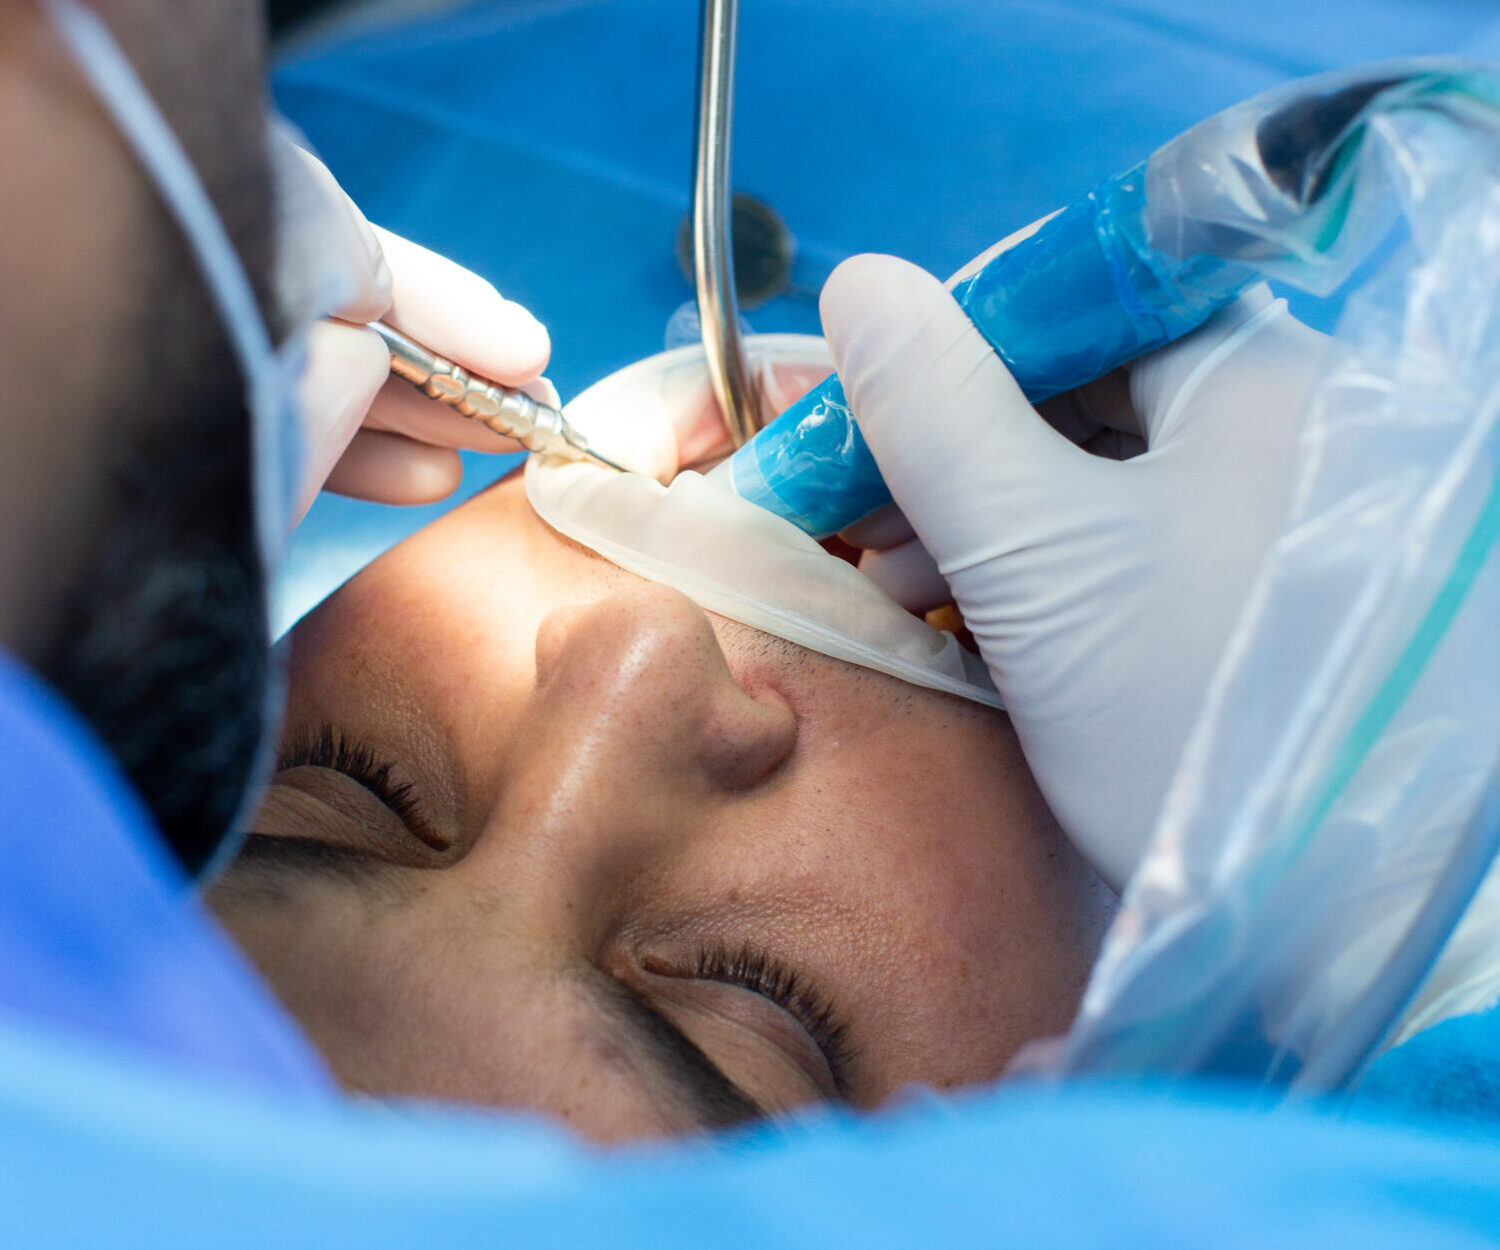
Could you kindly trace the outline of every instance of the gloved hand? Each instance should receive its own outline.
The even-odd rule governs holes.
[[[947,582],[1004,698],[1035,776],[1062,826],[1112,885],[1120,889],[1138,862],[1219,658],[1260,564],[1284,517],[1301,411],[1329,340],[1295,321],[1264,287],[1247,294],[1189,337],[1048,405],[1046,420],[1026,400],[1005,367],[941,284],[921,270],[889,257],[867,256],[848,261],[829,279],[820,302],[825,333],[863,434],[921,546],[866,553],[862,566],[914,607],[933,592],[932,561]],[[1106,458],[1142,441],[1145,453],[1124,461]]]
[[[490,283],[454,262],[367,222],[323,165],[284,136],[275,137],[285,216],[321,217],[320,229],[302,233],[303,244],[286,248],[281,259],[283,300],[304,306],[314,304],[321,317],[310,329],[308,360],[300,391],[306,422],[305,470],[301,506],[304,512],[320,488],[379,502],[406,504],[431,502],[452,493],[462,476],[459,448],[499,453],[518,450],[518,444],[428,398],[402,379],[391,377],[385,343],[364,324],[381,318],[443,355],[492,380],[524,389],[545,402],[557,404],[557,393],[541,375],[551,353],[547,330],[524,308],[501,297]],[[323,293],[296,289],[307,271],[325,265],[328,251],[342,252],[344,263],[331,267],[345,275],[332,301]],[[299,229],[295,223],[282,236],[296,243]],[[326,256],[306,255],[314,248]]]

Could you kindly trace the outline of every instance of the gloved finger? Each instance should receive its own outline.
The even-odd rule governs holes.
[[[400,434],[413,440],[437,446],[495,454],[512,453],[522,449],[519,443],[496,432],[477,419],[470,418],[430,398],[402,378],[390,377],[377,395],[364,422],[365,428]],[[540,378],[520,388],[544,403],[555,406],[559,403],[556,390],[546,378]]]
[[[982,559],[989,543],[1007,541],[997,530],[1057,495],[1086,456],[1049,426],[1028,402],[997,355],[942,284],[917,267],[896,258],[870,255],[846,260],[827,281],[820,303],[825,334],[859,424],[893,496],[942,568]]]
[[[952,601],[953,594],[939,569],[936,561],[920,541],[914,538],[902,544],[882,550],[867,550],[860,558],[858,568],[903,607],[913,612],[922,613]]]
[[[1060,415],[1043,404],[1037,409],[1055,429],[1091,455],[1118,461],[1132,458],[1146,449],[1141,438],[1101,424],[1084,416],[1088,409],[1069,409]],[[841,531],[839,537],[851,546],[869,551],[880,551],[897,547],[915,537],[915,530],[897,504],[891,503]],[[1101,393],[1117,403],[1129,406],[1128,379],[1123,370],[1110,375],[1111,385]],[[1048,404],[1070,398],[1060,395]],[[898,601],[909,607],[901,596],[897,595]]]
[[[438,447],[503,454],[520,450],[520,444],[497,433],[479,421],[469,418],[423,394],[403,379],[390,377],[372,403],[364,423],[365,428],[399,435],[412,440]]]
[[[358,431],[372,400],[389,378],[389,356],[383,342],[371,330],[325,320],[309,328],[307,364],[299,384],[299,396],[304,416],[304,469],[299,500],[302,515],[307,510]]]
[[[360,430],[328,478],[325,488],[335,493],[387,504],[419,504],[435,502],[449,496],[458,486],[462,478],[462,464],[456,451],[413,441],[384,431]]]
[[[284,126],[274,125],[270,143],[281,247],[276,267],[279,302],[286,314],[300,322],[330,315],[358,324],[385,316],[391,300],[391,273],[373,228],[323,163],[299,144]]]
[[[463,266],[389,231],[373,227],[392,273],[391,307],[386,320],[428,347],[483,377],[508,385],[521,385],[542,375],[550,356],[550,339],[541,322],[522,306],[502,297],[492,284]]]
[[[839,537],[851,546],[864,549],[883,549],[895,547],[913,538],[916,534],[909,521],[895,503],[890,503],[840,532]]]

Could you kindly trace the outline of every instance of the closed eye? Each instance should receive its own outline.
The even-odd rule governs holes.
[[[716,945],[700,952],[695,967],[685,970],[648,956],[642,963],[646,971],[661,975],[712,982],[743,988],[765,998],[792,1017],[817,1047],[839,1096],[849,1098],[849,1067],[857,1055],[849,1041],[849,1027],[827,996],[819,991],[805,976],[763,952],[749,947],[732,948]]]
[[[372,746],[347,737],[325,722],[316,732],[300,732],[278,758],[278,773],[301,767],[325,768],[339,773],[358,783],[393,813],[416,839],[436,851],[450,851],[453,842],[435,829],[424,813],[412,782],[395,780],[395,763],[380,759]]]

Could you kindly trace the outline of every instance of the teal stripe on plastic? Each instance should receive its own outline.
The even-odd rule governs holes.
[[[1488,560],[1500,530],[1500,479],[1495,479],[1484,506],[1437,595],[1386,678],[1354,726],[1334,762],[1325,787],[1294,826],[1297,830],[1288,850],[1299,855],[1343,793],[1374,746],[1415,687]]]

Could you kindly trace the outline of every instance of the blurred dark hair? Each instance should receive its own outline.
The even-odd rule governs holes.
[[[253,531],[248,425],[234,362],[222,348],[199,358],[200,366],[229,381],[229,394],[193,394],[193,387],[163,399],[163,408],[192,415],[146,434],[121,440],[111,471],[110,524],[101,535],[41,670],[102,737],[155,816],[162,834],[189,872],[203,867],[230,826],[247,788],[264,727],[264,691],[270,677],[265,588]]]
[[[331,0],[269,0],[268,10],[271,29],[273,33],[279,34],[287,27],[304,18],[332,7]]]
[[[244,380],[195,261],[174,222],[143,178],[139,220],[141,244],[127,260],[135,306],[110,347],[121,368],[107,428],[114,430],[100,515],[105,518],[40,669],[102,737],[151,809],[167,842],[190,872],[209,861],[244,799],[262,740],[270,665],[265,583],[254,530],[249,421]],[[269,295],[273,262],[272,193],[262,111],[263,63],[238,10],[195,10],[190,24],[174,3],[122,9],[112,23],[206,183],[276,332],[280,329]]]

